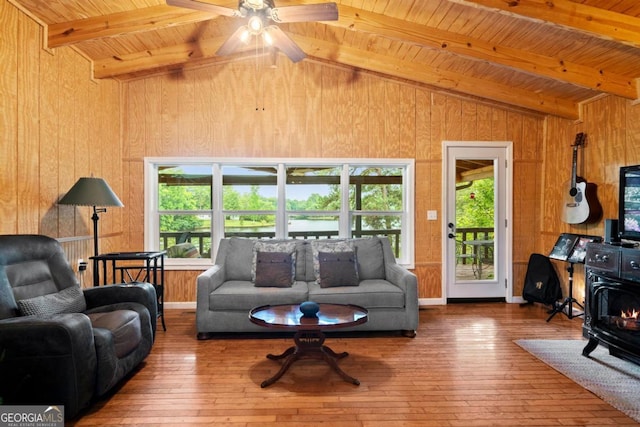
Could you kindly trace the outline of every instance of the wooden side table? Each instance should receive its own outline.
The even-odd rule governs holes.
[[[94,271],[98,271],[99,263],[102,262],[102,269],[103,285],[107,285],[107,278],[108,266],[110,263],[113,276],[115,282],[119,271],[121,283],[126,283],[147,282],[152,284],[156,290],[158,309],[158,315],[161,319],[163,330],[166,330],[164,314],[164,257],[167,251],[156,251],[154,252],[117,252],[102,254],[92,257],[93,263]],[[99,286],[99,283],[94,283],[94,286]]]

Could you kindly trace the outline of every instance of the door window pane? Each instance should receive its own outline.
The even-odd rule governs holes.
[[[493,167],[489,166],[482,169],[484,173],[476,175],[477,179],[467,182],[457,183],[456,200],[456,280],[485,280],[494,278],[494,220],[494,188]],[[468,164],[469,160],[462,161],[458,160],[459,163]]]

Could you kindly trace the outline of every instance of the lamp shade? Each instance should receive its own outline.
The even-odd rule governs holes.
[[[64,205],[91,206],[112,206],[123,207],[124,205],[108,185],[104,179],[92,177],[81,177],[62,199],[58,203]]]

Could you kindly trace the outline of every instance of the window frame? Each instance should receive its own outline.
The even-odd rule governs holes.
[[[339,226],[339,238],[351,238],[351,221],[354,216],[381,215],[398,215],[401,219],[401,257],[396,261],[401,265],[410,269],[414,268],[415,250],[415,235],[414,231],[415,213],[415,159],[387,159],[375,158],[353,159],[334,158],[326,159],[292,158],[262,158],[258,159],[201,157],[144,157],[144,245],[146,251],[157,250],[160,246],[160,237],[158,233],[160,215],[171,211],[158,211],[158,166],[210,166],[212,174],[212,210],[206,212],[211,215],[211,258],[165,258],[165,268],[169,270],[184,270],[205,269],[214,264],[220,239],[224,236],[224,218],[230,211],[222,209],[222,199],[223,179],[222,170],[224,166],[255,167],[274,166],[277,171],[277,199],[275,231],[278,239],[286,238],[288,215],[301,211],[286,210],[286,171],[288,167],[340,167],[341,205],[338,211],[305,211],[304,214],[337,215]],[[403,205],[401,211],[380,211],[350,210],[349,199],[349,168],[354,166],[399,168],[404,171],[402,187],[403,191]],[[262,215],[268,211],[256,211]],[[251,213],[254,211],[239,211],[243,213]],[[178,213],[189,213],[192,211],[181,211]]]

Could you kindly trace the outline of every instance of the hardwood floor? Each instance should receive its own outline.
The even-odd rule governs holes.
[[[416,339],[386,335],[327,338],[327,345],[338,351],[347,351],[351,354],[339,362],[341,368],[361,381],[360,387],[345,382],[324,363],[316,360],[299,361],[275,384],[262,390],[260,383],[278,370],[279,364],[265,357],[267,353],[280,353],[292,344],[289,338],[228,338],[198,341],[196,337],[194,310],[167,310],[167,332],[159,332],[153,351],[139,371],[110,397],[98,402],[71,425],[82,426],[134,425],[145,426],[171,425],[286,426],[378,426],[401,425],[439,426],[622,426],[638,424],[518,347],[512,340],[523,338],[581,339],[581,317],[570,320],[559,314],[547,324],[545,307],[498,303],[481,303],[428,307],[420,311],[420,326]]]

